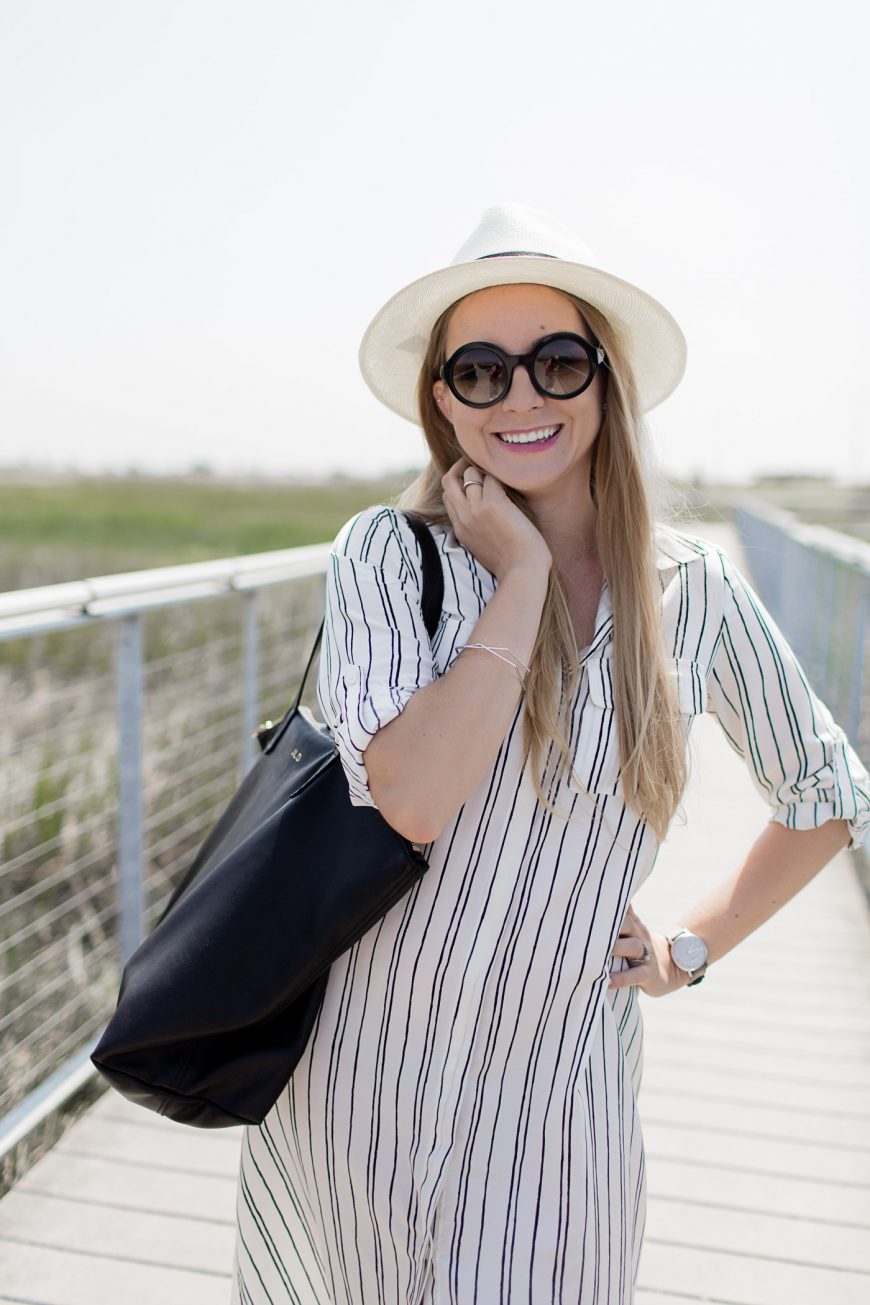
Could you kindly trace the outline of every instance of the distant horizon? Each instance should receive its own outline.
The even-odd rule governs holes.
[[[207,481],[228,484],[235,483],[305,485],[315,486],[332,483],[367,484],[414,477],[422,471],[422,465],[389,468],[369,473],[328,468],[318,472],[259,469],[222,470],[198,464],[182,469],[139,467],[134,466],[120,467],[84,468],[58,463],[34,463],[0,464],[0,483],[10,480],[56,481],[99,480]],[[703,476],[683,476],[663,470],[662,475],[667,482],[677,485],[718,488],[741,487],[780,483],[815,483],[870,490],[870,480],[848,480],[830,473],[772,471],[760,472],[744,478],[727,479]]]

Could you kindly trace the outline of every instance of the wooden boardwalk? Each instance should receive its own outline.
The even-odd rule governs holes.
[[[643,999],[646,1033],[645,1071],[640,1100],[649,1169],[649,1211],[636,1305],[822,1305],[868,1305],[870,1283],[870,921],[849,853],[844,852],[765,927],[711,968],[703,984],[659,1000]],[[0,1203],[0,1301],[37,1305],[219,1305],[229,1301],[238,1131],[206,1133],[167,1123],[108,1093]],[[635,899],[636,909],[654,927],[664,928],[736,864],[768,818],[768,810],[713,719],[703,718],[693,733],[694,773],[685,801],[688,824],[675,826],[650,879]],[[724,540],[737,561],[740,552],[730,535]]]

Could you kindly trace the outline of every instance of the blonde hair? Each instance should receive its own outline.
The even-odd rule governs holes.
[[[606,411],[593,449],[590,482],[595,513],[595,542],[613,600],[613,687],[624,799],[662,840],[679,805],[687,777],[686,748],[673,676],[668,674],[660,617],[661,590],[654,555],[654,496],[649,444],[628,359],[618,335],[598,309],[566,293],[604,349],[607,361]],[[579,655],[565,589],[553,566],[525,689],[524,743],[537,795],[552,813],[555,809],[544,791],[541,771],[554,743],[557,751],[556,771],[547,782],[548,789],[572,762],[568,739],[569,715],[580,676]],[[442,499],[441,478],[463,454],[451,426],[434,401],[433,386],[446,355],[447,326],[456,303],[441,316],[432,331],[419,379],[417,397],[421,423],[432,461],[398,499],[399,505],[447,527],[450,523]],[[534,521],[534,514],[521,495],[508,488],[511,499]]]

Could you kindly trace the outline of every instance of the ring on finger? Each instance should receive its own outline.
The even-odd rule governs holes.
[[[629,966],[638,966],[648,962],[651,958],[651,954],[645,941],[643,944],[643,952],[640,958],[629,959]]]
[[[483,483],[483,479],[467,478],[467,476],[463,476],[463,486],[465,490],[471,485],[478,485],[482,487]]]

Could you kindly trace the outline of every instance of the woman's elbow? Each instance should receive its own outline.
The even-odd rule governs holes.
[[[399,791],[370,779],[370,789],[374,803],[388,824],[410,842],[422,845],[434,842],[448,822],[439,818],[430,800],[424,804],[411,800],[406,790]]]
[[[411,747],[391,722],[376,734],[365,751],[365,762],[372,799],[389,825],[411,842],[425,844],[433,842],[448,824],[451,814],[444,801],[450,799],[425,766],[425,755],[418,741],[413,741]]]

